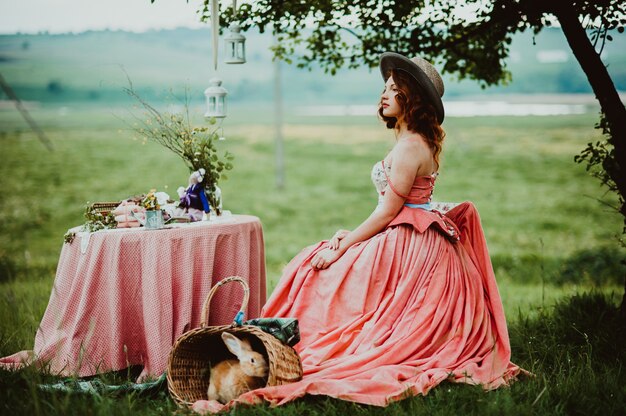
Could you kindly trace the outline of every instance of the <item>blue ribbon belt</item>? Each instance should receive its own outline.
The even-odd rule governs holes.
[[[418,204],[405,203],[404,206],[411,208],[415,208],[422,209],[429,211],[433,210],[430,203]]]

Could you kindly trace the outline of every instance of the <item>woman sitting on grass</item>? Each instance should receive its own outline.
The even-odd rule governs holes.
[[[279,283],[262,311],[265,317],[295,317],[299,319],[302,340],[295,347],[302,360],[304,375],[302,381],[288,385],[258,389],[244,394],[238,401],[251,403],[261,399],[280,404],[308,394],[325,395],[361,403],[382,406],[411,395],[424,394],[443,381],[481,385],[487,390],[508,384],[521,370],[510,362],[510,345],[502,306],[477,210],[468,201],[443,214],[431,208],[431,197],[437,176],[444,133],[441,126],[445,113],[441,99],[444,89],[441,77],[430,63],[420,58],[409,59],[396,53],[383,53],[380,66],[385,83],[378,112],[387,127],[395,130],[396,142],[392,150],[372,168],[372,179],[379,195],[377,208],[353,231],[340,230],[331,239],[306,248],[287,265]]]

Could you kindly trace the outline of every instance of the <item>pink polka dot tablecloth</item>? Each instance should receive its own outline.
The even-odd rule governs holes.
[[[108,230],[89,234],[79,233],[71,244],[63,244],[50,300],[36,335],[34,351],[25,351],[0,359],[0,367],[16,368],[33,359],[49,368],[52,374],[86,376],[108,371],[124,369],[132,365],[143,365],[139,379],[160,375],[166,368],[169,353],[174,342],[181,334],[200,325],[202,306],[212,286],[222,279],[234,275],[240,276],[249,283],[250,293],[246,319],[258,316],[266,298],[265,262],[262,226],[257,216],[234,215],[227,218],[206,222],[184,224],[161,230],[129,229]],[[230,284],[221,287],[211,301],[209,325],[230,324],[239,310],[244,295],[240,285]]]

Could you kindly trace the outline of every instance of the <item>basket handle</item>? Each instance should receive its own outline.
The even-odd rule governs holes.
[[[237,282],[241,284],[244,292],[243,297],[243,301],[239,311],[236,315],[233,321],[233,326],[241,326],[245,312],[247,308],[249,297],[249,287],[245,280],[238,276],[230,276],[218,282],[210,291],[203,305],[201,317],[201,328],[208,326],[209,314],[209,308],[211,300],[218,288],[227,283],[233,282]]]

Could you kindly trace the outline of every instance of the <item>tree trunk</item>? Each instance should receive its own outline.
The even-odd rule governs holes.
[[[583,69],[594,92],[609,125],[611,140],[613,146],[618,167],[617,172],[608,172],[615,183],[622,198],[626,198],[626,175],[622,174],[626,169],[626,109],[619,96],[612,80],[604,64],[595,50],[576,14],[573,7],[565,5],[565,7],[555,10],[555,14],[561,25],[564,33],[574,55]],[[626,316],[626,280],[625,278],[624,294],[620,308],[623,316]],[[619,208],[626,221],[626,202]]]

